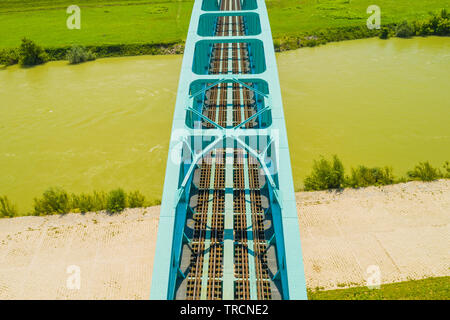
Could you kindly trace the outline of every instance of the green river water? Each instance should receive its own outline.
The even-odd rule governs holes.
[[[22,213],[31,210],[33,199],[50,186],[60,186],[71,192],[86,192],[121,187],[127,190],[139,190],[151,199],[159,199],[161,195],[174,105],[182,56],[145,56],[103,59],[71,67],[65,62],[54,62],[28,69],[13,66],[0,71],[0,195],[6,195],[17,204]],[[360,164],[383,166],[392,166],[396,175],[402,175],[420,161],[428,160],[439,166],[450,157],[450,38],[431,38],[395,39],[384,41],[377,39],[356,40],[282,53],[277,56],[289,139],[294,179],[297,188],[301,187],[303,179],[310,170],[314,159],[322,155],[338,154],[347,168]]]

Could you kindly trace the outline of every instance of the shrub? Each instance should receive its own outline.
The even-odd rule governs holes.
[[[281,40],[279,39],[275,39],[273,40],[274,48],[275,52],[280,52],[281,50],[280,51],[281,44]]]
[[[348,186],[355,188],[371,186],[372,184],[377,186],[382,185],[394,184],[394,177],[391,168],[387,167],[381,168],[376,167],[370,168],[360,165],[356,169],[352,168],[352,173],[350,177],[347,182]]]
[[[422,23],[419,28],[418,33],[421,35],[434,35],[445,36],[450,34],[450,16],[444,8],[440,13],[441,14],[436,14],[427,20]]]
[[[388,39],[390,35],[389,32],[390,34],[389,28],[385,27],[383,27],[380,32],[379,38],[382,39]]]
[[[95,54],[94,54],[89,50],[84,47],[80,46],[73,46],[73,47],[69,49],[66,55],[66,59],[68,60],[70,64],[77,64],[83,62],[94,60],[96,59]]]
[[[72,194],[71,205],[71,210],[78,211],[82,213],[98,211],[105,210],[107,206],[107,194],[104,192],[100,192],[94,191],[93,194],[85,194],[83,193],[79,195]]]
[[[446,161],[443,166],[444,170],[443,177],[449,179],[450,179],[450,162],[448,161]]]
[[[414,35],[415,33],[414,29],[413,28],[407,21],[404,21],[396,27],[396,29],[395,33],[397,37],[404,38],[408,38]]]
[[[8,66],[11,65],[17,64],[19,60],[19,53],[18,49],[2,49],[4,50],[0,50],[0,64]]]
[[[42,199],[34,199],[34,215],[55,214],[64,214],[69,212],[71,208],[70,207],[69,195],[61,188],[50,188],[43,193]]]
[[[415,180],[427,181],[431,181],[444,177],[438,168],[433,168],[429,162],[428,161],[426,162],[421,162],[417,165],[416,165],[414,169],[408,172],[407,174],[409,178]]]
[[[433,34],[441,36],[445,36],[450,34],[450,16],[444,8],[439,15],[435,15],[432,17],[425,23],[425,27]]]
[[[114,213],[123,211],[125,209],[126,205],[126,194],[123,190],[123,189],[118,188],[120,189],[113,190],[108,194],[107,199],[107,203],[106,208],[110,213]]]
[[[308,39],[306,40],[305,41],[305,45],[308,47],[314,47],[318,45],[319,44],[317,40],[315,39]]]
[[[19,64],[22,66],[31,66],[41,64],[48,60],[48,56],[44,50],[40,46],[36,45],[33,41],[23,38],[21,45],[19,49]]]
[[[13,217],[18,215],[17,207],[13,204],[10,201],[7,197],[8,196],[0,196],[0,217]]]
[[[95,200],[93,196],[92,195],[81,193],[83,194],[77,195],[73,194],[71,198],[71,208],[69,208],[73,211],[78,211],[82,213],[91,212],[91,211],[95,211]]]
[[[93,194],[93,202],[94,206],[92,210],[94,211],[98,211],[105,210],[107,207],[107,195],[105,192],[101,191],[94,191]]]
[[[143,207],[145,203],[145,196],[143,195],[138,191],[134,191],[129,193],[127,198],[128,200],[128,207],[130,208],[134,208]]]
[[[427,20],[415,23],[416,34],[424,36],[429,35],[447,36],[450,35],[450,16],[444,8],[439,14],[435,14],[429,18]]]
[[[306,178],[304,183],[306,191],[315,190],[323,190],[343,187],[344,183],[344,168],[341,162],[336,155],[334,155],[332,161],[328,161],[322,157],[319,161],[314,161],[313,170],[311,174]]]

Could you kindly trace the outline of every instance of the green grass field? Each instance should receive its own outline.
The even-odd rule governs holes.
[[[394,1],[390,0],[381,0],[377,1],[367,0],[272,0],[266,1],[273,35],[274,39],[283,36],[295,36],[305,34],[311,34],[320,30],[333,29],[345,27],[350,27],[365,26],[367,18],[371,15],[365,13],[369,5],[375,4],[379,6],[381,10],[381,25],[385,24],[398,23],[404,20],[412,21],[424,19],[432,12],[436,12],[450,6],[450,1],[434,0],[398,0]]]
[[[308,291],[308,298],[311,300],[450,300],[450,277],[438,277],[419,280],[415,280],[390,284],[381,285],[381,289],[375,289],[371,290],[366,287],[361,287],[323,291]]]
[[[186,37],[193,0],[80,0],[75,2],[81,9],[81,30],[68,30],[66,26],[67,17],[66,8],[75,3],[71,0],[1,0],[0,5],[0,48],[10,48],[19,46],[21,38],[26,37],[45,47],[66,47],[73,44],[86,45],[159,43],[183,42]],[[365,26],[367,17],[366,8],[374,2],[371,0],[271,0],[266,2],[268,9],[274,38],[290,37],[343,27]],[[405,0],[380,0],[375,3],[381,8],[382,24],[400,22],[405,19],[410,20],[419,20],[428,16],[430,12],[436,12],[444,8],[449,8],[450,1],[434,0],[409,1]]]
[[[22,1],[12,0],[3,0],[0,4],[0,47],[18,47],[21,37],[27,37],[45,47],[67,46],[72,44],[89,45],[144,43],[159,43],[182,42],[187,32],[192,4],[192,1],[171,1],[161,2],[153,0],[147,1],[140,0],[128,1],[102,0],[82,0],[77,2],[81,10],[81,30],[69,30],[66,26],[67,17],[66,8],[75,2],[64,0],[49,1],[45,0]]]

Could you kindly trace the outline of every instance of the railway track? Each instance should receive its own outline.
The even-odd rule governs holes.
[[[261,202],[260,168],[257,160],[249,155],[244,149],[235,148],[230,150],[216,148],[206,155],[199,166],[199,176],[198,189],[192,194],[194,229],[193,238],[191,239],[189,272],[186,278],[186,299],[223,299],[224,219],[233,219],[234,299],[245,300],[254,297],[258,299],[272,299],[268,270],[264,224],[265,217]],[[205,85],[211,88],[206,91],[202,112],[204,116],[225,128],[236,126],[256,113],[255,93],[250,89],[251,83],[242,84],[225,82],[214,86],[210,83]],[[251,74],[248,44],[243,42],[213,43],[208,74]],[[216,20],[215,36],[245,36],[245,24],[243,16],[219,16]],[[232,202],[233,214],[225,218],[225,183],[227,174],[232,174]],[[220,10],[240,10],[240,1],[232,0],[222,0]],[[225,170],[227,153],[232,154],[232,170]],[[208,129],[214,128],[213,123],[203,120],[203,128]],[[258,125],[257,120],[246,123],[245,128],[252,128]],[[252,294],[251,278],[255,280],[254,290]]]
[[[280,194],[280,181],[285,181],[284,189],[288,200],[294,192],[288,188],[292,183],[291,172],[281,174],[278,170],[290,170],[286,136],[283,130],[284,122],[279,94],[273,104],[271,92],[279,90],[272,80],[278,81],[274,62],[266,64],[267,50],[272,50],[273,44],[266,28],[262,29],[259,6],[264,6],[263,0],[195,0],[190,33],[206,38],[191,40],[188,34],[173,127],[187,129],[188,133],[174,146],[172,141],[170,149],[182,159],[181,163],[168,162],[161,212],[165,214],[160,226],[158,246],[162,264],[155,267],[155,273],[165,278],[154,278],[154,297],[163,297],[164,292],[169,299],[207,300],[255,300],[288,299],[291,291],[294,297],[306,296],[306,291],[288,286],[287,257],[298,264],[298,225],[290,219],[288,227],[294,241],[289,243],[289,257],[285,248],[282,209],[284,199]],[[281,132],[283,149],[275,149],[273,132]],[[286,203],[290,216],[295,212],[295,201]],[[301,279],[293,268],[292,279]],[[264,14],[264,23],[268,23],[268,17]],[[273,109],[276,113],[277,119],[272,117]],[[285,164],[279,168],[278,160]],[[164,280],[169,282],[167,291]],[[279,151],[283,159],[277,159]],[[165,249],[170,242],[170,251]]]

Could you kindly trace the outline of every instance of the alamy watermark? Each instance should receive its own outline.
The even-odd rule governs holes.
[[[79,266],[75,265],[69,265],[66,270],[66,273],[70,275],[66,278],[66,287],[70,290],[80,290],[81,286],[81,269]]]
[[[366,22],[367,28],[371,30],[376,29],[381,29],[381,10],[379,6],[374,4],[367,7],[366,12],[368,14],[372,14],[368,18]],[[70,30],[81,29],[81,9],[76,5],[71,5],[66,10],[67,14],[70,14],[66,21],[67,28]]]
[[[67,8],[66,12],[71,15],[67,18],[66,24],[68,29],[72,30],[75,29],[81,29],[81,12],[80,8],[76,5],[72,5]]]
[[[380,289],[381,283],[381,271],[379,266],[377,265],[371,265],[367,267],[366,272],[368,276],[366,280],[366,284],[367,288],[371,290],[376,289]]]
[[[375,5],[371,5],[367,8],[366,12],[367,14],[371,14],[367,20],[366,22],[367,28],[371,30],[376,29],[380,29],[381,27],[381,10],[379,6]]]

